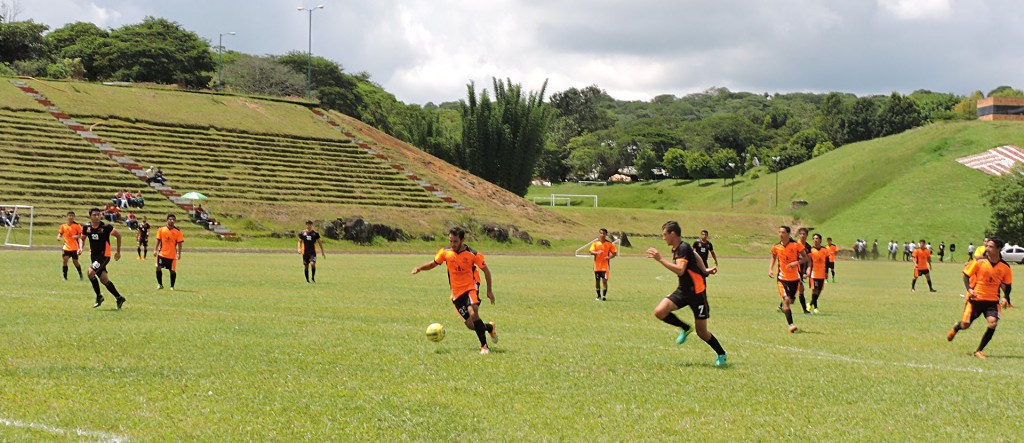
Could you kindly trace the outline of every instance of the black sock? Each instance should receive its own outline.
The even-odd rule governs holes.
[[[602,298],[606,298],[607,293],[607,289],[606,287],[603,291]]]
[[[596,289],[596,294],[599,299],[601,295],[601,291],[600,289]]]
[[[820,293],[814,293],[812,294],[812,298],[811,305],[815,308],[817,308],[818,304],[818,300]]]
[[[805,312],[808,311],[807,306],[808,308],[805,297],[802,293],[799,297],[800,302],[802,307]]]
[[[988,328],[983,336],[978,348],[977,347],[977,352],[981,352],[987,345],[991,339],[994,334],[995,329],[991,328]]]
[[[115,296],[116,299],[121,299],[122,297],[117,290],[113,282],[112,281],[108,281],[105,285],[108,291]]]
[[[484,323],[484,326],[485,332],[489,333],[493,331],[493,326],[489,323]]]
[[[316,282],[315,281],[316,268],[314,265],[311,269],[312,281]]]
[[[148,248],[143,248],[143,258],[145,259],[147,257],[148,253]]]
[[[137,253],[140,258],[142,257],[142,251],[141,246],[139,247],[137,247]]]
[[[719,355],[725,355],[726,353],[724,349],[720,344],[716,337],[712,334],[709,340],[705,340],[708,345]]]
[[[101,298],[102,296],[101,297],[99,282],[98,278],[93,277],[95,278],[90,278],[90,281],[93,287],[97,299]]]
[[[662,319],[662,321],[669,324],[674,326],[679,327],[685,330],[690,330],[690,325],[684,322],[674,315],[674,313],[670,313]]]
[[[307,282],[309,282],[309,268],[307,264],[305,267],[304,265],[304,275]]]
[[[176,279],[176,271],[171,270],[170,273],[170,286],[172,289],[175,285]]]
[[[916,279],[913,279],[912,282],[912,290],[915,289],[916,283]]]
[[[156,271],[156,278],[159,286],[163,287],[162,271],[159,267]]]
[[[81,279],[83,276],[83,275],[81,267],[78,263],[75,263],[75,266],[80,277]]]
[[[64,279],[67,279],[68,266],[64,265],[62,268],[63,272],[63,275]]]
[[[930,290],[933,290],[932,282],[929,278],[929,280],[927,280],[928,285]]]
[[[474,323],[474,329],[477,335],[480,342],[481,346],[487,346],[485,327],[483,321],[478,318]]]
[[[790,325],[794,324],[793,323],[792,312],[791,310],[785,310],[784,312],[786,317],[787,323]]]

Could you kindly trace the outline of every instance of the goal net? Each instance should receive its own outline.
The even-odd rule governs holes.
[[[34,207],[21,205],[8,205],[0,204],[0,226],[6,231],[3,246],[21,247],[30,248],[32,244],[34,214]]]

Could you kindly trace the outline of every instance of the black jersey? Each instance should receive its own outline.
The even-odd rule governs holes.
[[[800,278],[803,279],[810,264],[810,260],[805,264],[800,264]],[[812,248],[810,244],[806,242],[802,242],[803,250],[805,254],[809,255]]]
[[[713,251],[713,244],[709,241],[704,243],[698,240],[693,243],[692,247],[698,256],[699,255],[701,257],[705,265],[708,266],[708,258],[711,251]]]
[[[310,231],[301,231],[298,236],[302,243],[302,247],[303,255],[316,255],[316,251],[315,246],[317,242],[321,237],[317,231],[314,230]]]
[[[678,289],[688,294],[697,294],[705,291],[704,277],[706,276],[697,265],[695,261],[697,256],[691,246],[685,242],[681,242],[677,247],[673,249],[673,262],[677,264],[679,259],[685,259],[687,262],[685,271],[678,278]]]
[[[149,223],[145,222],[138,226],[139,240],[148,240],[149,230],[150,232],[151,227]]]
[[[110,257],[110,236],[115,227],[101,222],[97,227],[90,224],[85,226],[83,230],[83,234],[88,239],[91,252],[91,256],[94,261],[104,257]]]

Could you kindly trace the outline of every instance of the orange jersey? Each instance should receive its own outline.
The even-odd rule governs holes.
[[[789,264],[799,262],[799,255],[803,250],[803,245],[797,241],[791,240],[788,244],[784,245],[780,243],[774,245],[771,250],[772,255],[778,260],[778,271],[779,269],[778,279],[785,281],[795,281],[800,280],[799,271],[799,266],[789,267]]]
[[[602,242],[598,241],[592,244],[590,248],[591,252],[599,251],[599,254],[594,256],[594,271],[597,272],[603,271],[605,272],[609,271],[609,262],[612,254],[617,254],[617,249],[614,243],[606,241]]]
[[[830,252],[830,256],[829,261],[831,262],[835,262],[838,252],[838,246],[834,244],[827,246],[827,248]]]
[[[931,252],[925,248],[916,248],[912,255],[914,261],[916,265],[916,270],[928,270],[930,260]]]
[[[1012,271],[1005,261],[1001,260],[994,265],[986,258],[980,260],[976,260],[968,265],[964,272],[970,279],[972,287],[975,293],[974,300],[987,301],[999,301],[999,290],[1002,285],[1012,285]]]
[[[449,246],[438,251],[433,261],[438,264],[446,264],[448,270],[449,282],[452,291],[451,300],[469,291],[477,289],[479,282],[478,268],[486,268],[484,256],[470,248],[466,247],[460,252],[455,252]]]
[[[69,224],[62,224],[59,229],[59,234],[64,237],[64,242],[63,251],[78,251],[79,249],[77,236],[81,236],[83,232],[83,229],[81,225],[77,223],[73,223]]]
[[[166,226],[159,228],[156,234],[156,238],[161,244],[159,256],[168,259],[177,259],[176,248],[178,243],[183,243],[184,239],[180,229],[176,228],[169,228]]]
[[[811,258],[812,266],[812,279],[824,279],[827,277],[826,270],[826,263],[831,260],[831,252],[828,248],[824,246],[820,248],[816,248],[812,247],[809,253],[809,257]]]

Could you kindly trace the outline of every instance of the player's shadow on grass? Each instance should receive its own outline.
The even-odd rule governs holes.
[[[1020,355],[987,355],[988,359],[999,360],[999,359],[1016,360],[1024,360],[1024,356]]]

